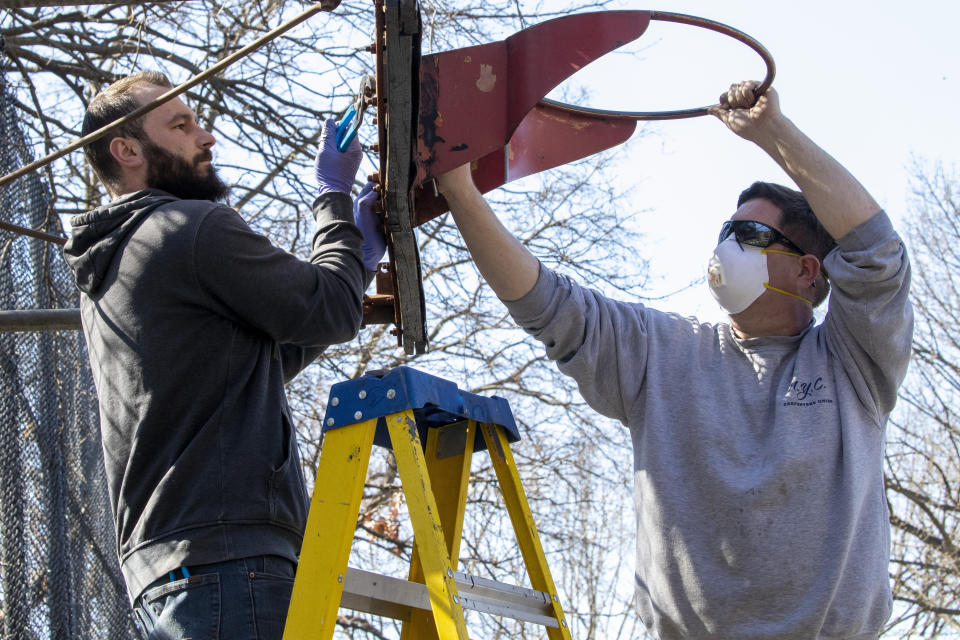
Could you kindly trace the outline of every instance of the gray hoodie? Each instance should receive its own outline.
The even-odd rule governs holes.
[[[349,340],[358,332],[366,275],[361,260],[362,236],[353,223],[350,196],[336,192],[319,197],[314,206],[317,228],[309,261],[300,260],[251,230],[234,209],[207,201],[180,200],[163,191],[149,189],[126,195],[72,220],[73,230],[63,252],[81,291],[82,321],[98,396],[106,473],[115,520],[119,559],[131,600],[157,578],[178,567],[269,553],[297,560],[309,502],[283,385],[331,345]]]
[[[796,336],[738,339],[727,324],[711,325],[637,305],[613,301],[544,269],[532,292],[507,306],[517,322],[547,346],[547,355],[576,380],[584,398],[594,409],[627,425],[633,442],[635,515],[637,527],[636,576],[638,610],[649,630],[659,639],[753,639],[876,638],[892,608],[888,575],[889,529],[883,474],[885,426],[910,359],[912,316],[908,295],[910,270],[904,246],[882,211],[841,238],[825,262],[833,287],[825,320]]]

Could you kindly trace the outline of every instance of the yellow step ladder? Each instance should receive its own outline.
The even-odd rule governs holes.
[[[520,437],[508,404],[503,398],[478,396],[461,390],[453,383],[407,367],[398,367],[383,375],[369,375],[332,386],[324,423],[324,441],[283,640],[332,639],[340,606],[403,621],[402,640],[468,640],[464,608],[543,625],[550,640],[571,640],[569,631],[508,443]],[[393,448],[414,534],[415,546],[407,580],[347,567],[373,444]],[[524,588],[458,572],[457,565],[472,453],[485,449],[489,452],[533,588]]]

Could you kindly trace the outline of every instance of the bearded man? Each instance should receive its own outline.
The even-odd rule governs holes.
[[[350,194],[362,155],[357,141],[343,154],[336,149],[334,121],[325,122],[315,166],[319,194],[313,205],[316,228],[309,260],[300,260],[251,230],[237,212],[222,203],[229,191],[212,166],[215,140],[178,97],[85,147],[86,157],[110,195],[111,202],[72,219],[72,235],[63,252],[81,291],[82,322],[99,401],[102,442],[120,565],[138,621],[151,638],[281,638],[308,509],[308,497],[284,385],[328,347],[354,338],[361,324],[361,296],[384,252],[383,238],[375,229],[370,197],[354,206]],[[92,99],[84,118],[83,135],[95,131],[167,92],[172,84],[161,73],[143,72],[119,80]]]

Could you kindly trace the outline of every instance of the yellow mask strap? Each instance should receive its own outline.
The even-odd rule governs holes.
[[[812,308],[813,302],[796,294],[771,286],[769,283],[764,283],[764,287],[773,291],[795,298],[809,304]]]
[[[796,294],[771,286],[769,283],[764,283],[764,287],[766,288],[802,301],[808,304],[812,307],[813,306],[813,302]],[[765,254],[770,253],[774,253],[796,257],[803,257],[803,254],[766,248],[761,251]]]
[[[771,253],[775,253],[790,256],[799,257],[803,257],[803,254],[798,254],[800,253],[778,250],[766,248],[761,250],[763,254]]]

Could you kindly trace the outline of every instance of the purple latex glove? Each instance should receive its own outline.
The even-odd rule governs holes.
[[[327,119],[324,124],[319,143],[319,149],[315,162],[315,173],[318,185],[318,195],[333,191],[350,194],[362,157],[362,150],[359,142],[356,138],[346,150],[342,153],[337,149],[336,136],[337,123],[332,119]]]
[[[371,271],[376,271],[380,262],[386,251],[386,244],[381,222],[382,216],[373,209],[380,195],[373,190],[374,184],[369,181],[361,191],[354,204],[354,219],[363,236],[363,261],[365,268]]]

